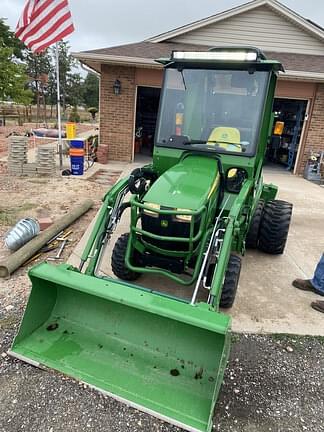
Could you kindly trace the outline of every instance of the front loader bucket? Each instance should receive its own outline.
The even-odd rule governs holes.
[[[205,303],[194,307],[185,303],[136,288],[119,281],[101,279],[79,273],[64,265],[55,267],[45,263],[31,269],[32,290],[20,328],[11,350],[11,355],[37,366],[45,366],[56,369],[128,404],[190,431],[210,431],[212,427],[212,415],[226,363],[229,346],[229,316],[210,311]]]

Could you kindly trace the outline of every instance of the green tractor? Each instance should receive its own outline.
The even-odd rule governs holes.
[[[283,68],[277,61],[267,60],[260,50],[248,47],[213,48],[206,52],[173,52],[171,58],[157,60],[164,65],[164,79],[156,132],[153,163],[133,171],[129,177],[122,179],[107,192],[82,256],[79,269],[65,264],[55,266],[43,263],[31,269],[32,290],[20,329],[13,343],[11,354],[34,365],[54,368],[126,403],[190,431],[211,431],[213,412],[228,358],[230,342],[230,316],[219,309],[233,306],[241,268],[241,257],[247,247],[258,248],[269,254],[282,254],[286,244],[292,209],[291,203],[275,200],[277,186],[263,183],[262,168],[273,121],[272,109],[277,73]],[[117,278],[102,275],[101,268],[106,259],[105,250],[126,208],[130,213],[130,231],[119,237],[112,250],[111,267]],[[141,279],[158,278],[162,285],[159,289],[141,284]]]

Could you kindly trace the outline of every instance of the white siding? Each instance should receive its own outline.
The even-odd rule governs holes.
[[[253,45],[265,50],[271,51],[321,55],[324,55],[324,44],[318,39],[274,11],[270,7],[264,6],[255,9],[224,20],[201,28],[176,37],[170,41],[204,45]]]

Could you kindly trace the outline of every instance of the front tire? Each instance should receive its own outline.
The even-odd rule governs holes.
[[[259,249],[265,253],[277,255],[283,254],[285,247],[288,235],[292,212],[293,205],[289,202],[277,200],[271,200],[265,204],[260,227],[259,240]]]
[[[241,259],[239,256],[231,254],[229,260],[227,268],[225,275],[220,301],[220,308],[231,308],[234,302],[237,290],[240,275],[241,267]]]
[[[139,278],[141,274],[133,271],[127,268],[125,261],[126,252],[129,238],[129,232],[120,236],[116,242],[113,249],[111,261],[111,265],[113,273],[120,279],[128,281],[133,281]]]
[[[248,233],[246,237],[246,247],[251,249],[255,249],[258,247],[260,227],[263,213],[264,205],[265,205],[263,200],[259,200],[259,201],[256,207],[249,229]]]

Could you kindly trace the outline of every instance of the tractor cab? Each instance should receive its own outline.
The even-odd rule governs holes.
[[[269,77],[269,72],[263,71],[257,73],[250,70],[244,70],[208,69],[206,65],[201,69],[194,68],[193,64],[179,69],[179,65],[175,64],[167,69],[163,88],[161,110],[157,128],[156,145],[160,147],[170,147],[185,150],[208,151],[222,153],[243,153],[250,156],[255,153]]]
[[[273,96],[269,93],[273,72],[282,69],[281,63],[266,60],[261,51],[255,48],[233,48],[216,48],[206,52],[173,52],[171,59],[167,60],[158,60],[166,66],[161,97],[160,109],[155,140],[154,162],[159,165],[160,154],[164,154],[163,149],[177,149],[183,151],[205,152],[229,155],[252,157],[259,151],[264,152],[265,142],[260,142],[262,128],[269,118],[265,117],[267,105],[267,98]]]

